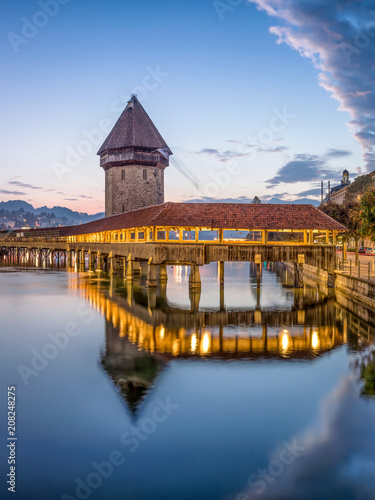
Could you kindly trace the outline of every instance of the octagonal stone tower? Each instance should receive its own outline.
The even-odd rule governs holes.
[[[105,171],[105,217],[152,205],[164,203],[164,170],[169,164],[169,157],[172,153],[168,146],[160,134],[135,95],[134,94],[128,102],[126,107],[97,154],[100,155],[100,165]]]

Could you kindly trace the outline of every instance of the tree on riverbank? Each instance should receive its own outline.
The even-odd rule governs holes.
[[[361,373],[361,378],[365,382],[362,390],[362,394],[366,396],[374,398],[375,396],[375,351],[372,351],[369,355],[367,360],[363,362]]]
[[[358,203],[362,197],[368,190],[372,189],[372,178],[370,174],[366,174],[358,177],[347,187],[345,195],[344,203]]]
[[[360,230],[363,237],[369,237],[373,241],[375,241],[375,189],[369,189],[362,197],[359,206],[360,216],[361,222],[361,226]]]
[[[354,238],[355,244],[356,261],[358,261],[359,242],[361,238],[370,238],[375,242],[375,192],[372,188],[372,178],[370,174],[360,176],[347,188],[343,204],[338,204],[329,202],[320,206],[319,209],[348,228],[348,232],[343,235],[343,241],[348,241]]]
[[[349,230],[343,234],[343,241],[347,242],[351,239],[355,239],[355,245],[356,261],[358,260],[359,240],[363,235],[361,231],[361,219],[360,215],[359,202],[352,199],[350,202],[345,202],[341,205],[331,202],[319,207],[319,209],[345,226]]]

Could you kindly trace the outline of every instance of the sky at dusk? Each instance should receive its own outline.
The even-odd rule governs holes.
[[[335,0],[214,0],[167,1],[62,0],[20,1],[3,0],[1,7],[1,115],[2,119],[0,200],[21,199],[32,203],[34,207],[59,205],[90,213],[104,211],[104,175],[96,153],[124,108],[132,93],[136,94],[174,154],[165,173],[165,201],[218,200],[244,200],[259,196],[263,202],[275,198],[287,200],[319,196],[321,180],[339,183],[343,168],[349,169],[352,179],[359,173],[375,170],[375,6],[373,1]]]

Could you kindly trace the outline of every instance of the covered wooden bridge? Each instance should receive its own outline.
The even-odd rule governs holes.
[[[199,266],[215,261],[220,263],[222,279],[225,261],[248,262],[287,262],[295,265],[297,278],[303,264],[314,266],[332,276],[335,268],[335,246],[338,232],[346,230],[343,226],[311,205],[295,205],[208,203],[167,203],[139,209],[80,225],[45,231],[41,230],[16,231],[3,238],[2,245],[14,252],[65,252],[70,260],[74,256],[79,266],[84,267],[88,253],[88,270],[102,271],[104,258],[111,272],[115,272],[117,266],[129,281],[140,269],[140,261],[148,261],[148,286],[156,286],[156,266],[161,266],[159,275],[160,279],[166,279],[165,265],[191,265],[190,288],[200,288]]]

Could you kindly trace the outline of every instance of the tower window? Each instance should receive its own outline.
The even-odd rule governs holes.
[[[122,212],[125,212],[125,206],[123,203],[122,208]]]
[[[143,180],[147,180],[147,169],[143,169]]]
[[[121,180],[125,180],[125,169],[122,169],[121,172]]]

